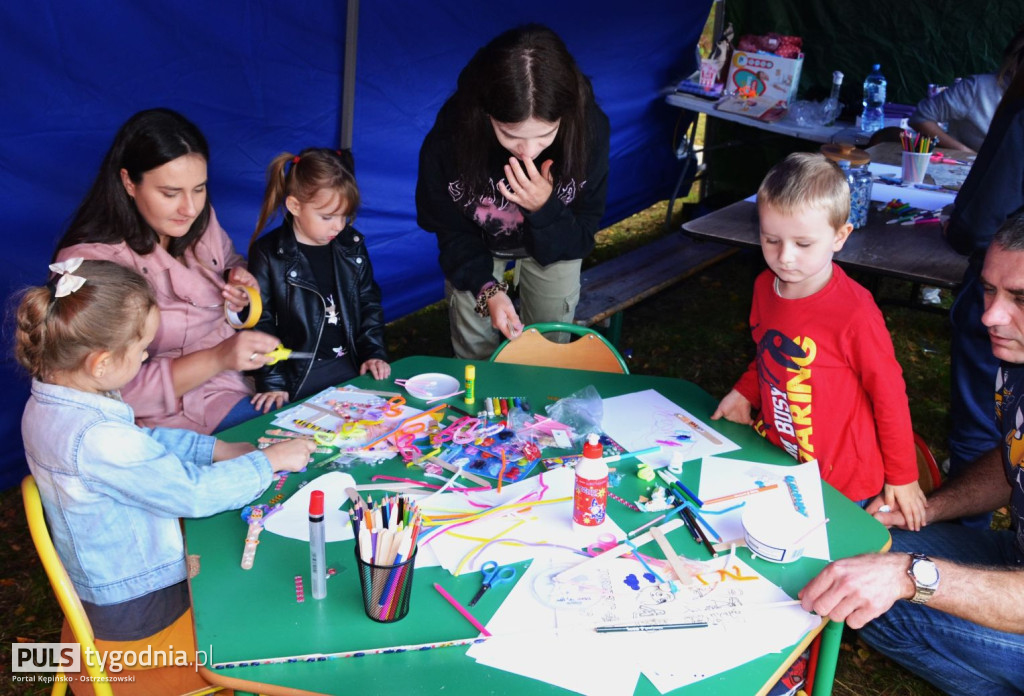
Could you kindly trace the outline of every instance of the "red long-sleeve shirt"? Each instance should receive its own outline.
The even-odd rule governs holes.
[[[885,322],[870,293],[833,264],[833,276],[824,289],[808,297],[794,300],[781,298],[773,288],[775,276],[770,270],[760,274],[755,284],[750,320],[757,355],[735,388],[761,412],[754,428],[802,462],[817,459],[822,478],[855,502],[879,494],[884,483],[903,486],[918,479],[912,428],[905,385]]]

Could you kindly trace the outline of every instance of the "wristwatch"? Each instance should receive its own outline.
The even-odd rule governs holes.
[[[923,554],[910,553],[911,563],[907,572],[915,585],[915,595],[909,600],[915,603],[924,604],[931,599],[938,587],[940,578],[939,570],[933,561]]]

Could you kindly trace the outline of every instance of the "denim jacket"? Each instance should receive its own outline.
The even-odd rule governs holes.
[[[184,544],[178,517],[202,517],[244,506],[270,486],[272,475],[271,463],[262,452],[255,451],[231,460],[212,462],[215,437],[175,428],[140,428],[134,424],[132,407],[117,399],[33,380],[31,394],[23,415],[22,432],[27,461],[38,485],[54,544],[81,599],[101,606],[123,602],[185,580]]]

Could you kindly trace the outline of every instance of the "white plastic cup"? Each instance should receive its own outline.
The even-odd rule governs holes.
[[[926,172],[930,161],[931,153],[923,153],[903,151],[902,156],[902,179],[904,184],[916,184],[923,183]]]

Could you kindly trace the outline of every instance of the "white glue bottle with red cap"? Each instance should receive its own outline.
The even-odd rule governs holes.
[[[574,529],[592,529],[602,524],[606,520],[609,468],[603,457],[603,449],[596,433],[590,433],[584,443],[582,457],[575,466],[575,480],[573,518]]]

